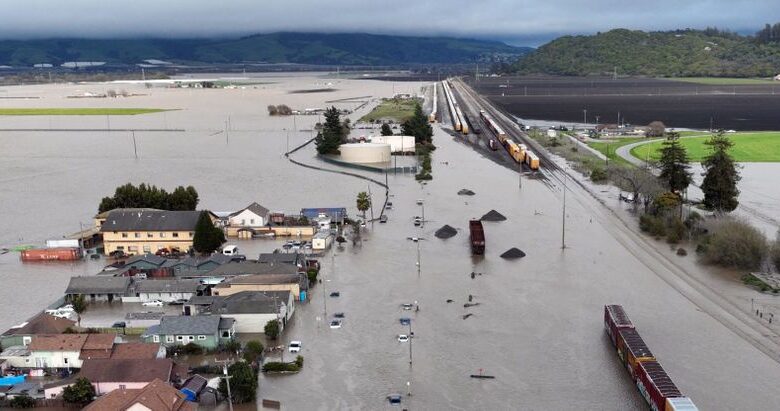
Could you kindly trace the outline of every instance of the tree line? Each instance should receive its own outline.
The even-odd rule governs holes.
[[[151,208],[163,210],[178,211],[190,211],[195,210],[199,201],[199,197],[196,189],[192,186],[178,186],[170,194],[166,190],[153,185],[148,185],[142,182],[138,187],[129,182],[127,184],[117,187],[113,196],[109,197],[104,197],[99,204],[98,211],[100,213],[118,208]]]

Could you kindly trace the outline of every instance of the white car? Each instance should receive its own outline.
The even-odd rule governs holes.
[[[153,301],[149,301],[142,303],[143,306],[156,307],[161,307],[165,304],[160,300],[151,300]]]
[[[291,353],[299,353],[302,348],[302,342],[300,341],[291,341],[288,347],[288,351]]]
[[[399,336],[398,334],[398,341],[401,342],[408,342],[409,340],[409,336],[404,334],[400,334]]]
[[[335,319],[330,322],[330,328],[332,329],[336,329],[341,328],[342,324],[342,321],[337,319]]]

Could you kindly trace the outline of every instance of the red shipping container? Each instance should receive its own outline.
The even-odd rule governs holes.
[[[604,322],[605,330],[612,341],[613,345],[617,347],[617,336],[620,329],[627,328],[634,328],[634,326],[621,305],[605,305],[604,310]]]
[[[21,251],[21,257],[22,261],[72,261],[82,259],[82,254],[80,249],[75,247],[61,247],[59,248],[30,249]]]
[[[665,371],[657,361],[645,361],[639,363],[637,367],[637,375],[636,384],[638,389],[653,411],[666,411],[666,398],[675,398],[683,396]]]
[[[626,328],[618,330],[617,346],[618,354],[631,376],[633,380],[636,380],[636,370],[640,362],[655,360],[653,355],[637,331],[632,328]]]

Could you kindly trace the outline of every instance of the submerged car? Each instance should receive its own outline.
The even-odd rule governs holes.
[[[149,301],[142,303],[143,306],[156,307],[161,307],[165,304],[160,300],[151,300],[153,301]]]
[[[342,322],[341,320],[335,319],[330,322],[330,328],[332,329],[336,329],[341,328]]]
[[[399,342],[408,342],[409,340],[409,336],[405,334],[399,334],[397,338]]]
[[[291,353],[299,353],[302,348],[302,343],[303,342],[295,340],[297,341],[292,341],[289,343],[288,350]]]

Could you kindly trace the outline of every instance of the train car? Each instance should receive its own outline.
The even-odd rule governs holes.
[[[518,163],[522,163],[523,162],[522,153],[519,147],[515,142],[511,140],[507,140],[506,148],[511,157]]]
[[[689,397],[679,397],[675,398],[667,398],[665,411],[698,411],[697,407]]]
[[[655,361],[656,359],[639,334],[634,328],[625,328],[618,331],[617,340],[617,351],[620,358],[633,380],[636,380],[637,367],[641,363],[647,361]]]
[[[437,87],[437,83],[433,83],[433,100],[432,111],[429,115],[429,121],[430,123],[434,123],[436,122],[437,114],[438,102]]]
[[[527,146],[524,144],[518,144],[519,147],[522,153],[523,162],[525,161],[525,157],[527,152],[528,152]]]
[[[459,106],[456,106],[455,108],[458,116],[461,120],[461,127],[460,131],[464,134],[468,134],[469,132],[469,122],[467,118]]]
[[[639,391],[652,410],[659,411],[667,411],[667,400],[673,398],[679,398],[683,396],[669,376],[657,361],[646,361],[638,363],[637,372],[636,385]]]
[[[540,164],[538,156],[530,150],[525,152],[525,164],[527,164],[531,170],[538,170]]]
[[[472,254],[479,255],[483,255],[485,251],[485,236],[482,223],[480,220],[469,220],[470,239],[472,251]]]
[[[614,346],[617,347],[617,336],[620,329],[629,328],[634,328],[634,326],[621,305],[605,305],[604,310],[604,325],[606,333],[608,334]]]
[[[490,149],[494,151],[497,151],[498,149],[498,144],[496,140],[494,139],[490,139],[488,144]]]

